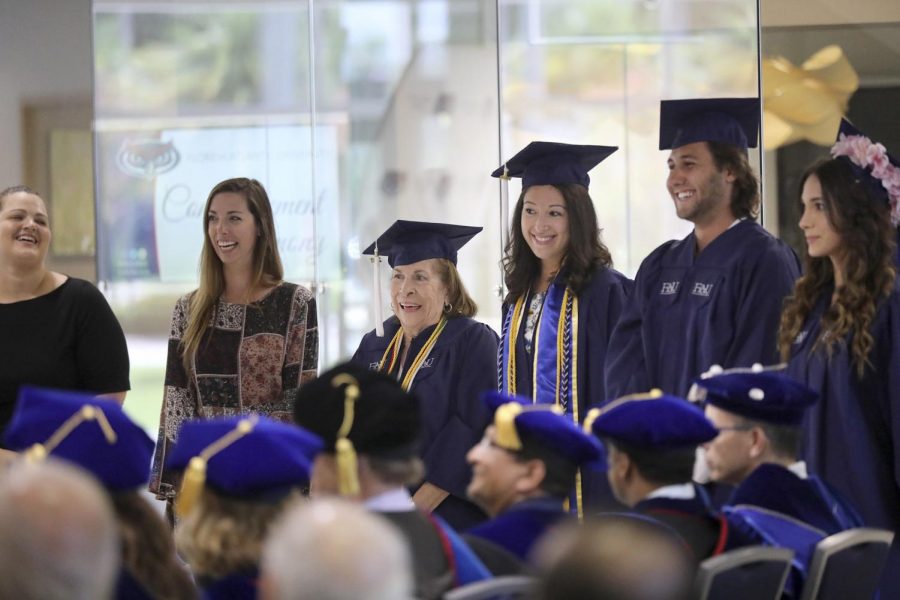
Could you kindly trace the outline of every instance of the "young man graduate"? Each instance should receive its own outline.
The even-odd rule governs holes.
[[[727,367],[776,362],[776,340],[783,298],[790,293],[799,274],[799,262],[790,247],[767,232],[755,220],[759,204],[759,183],[748,162],[747,147],[756,147],[760,107],[758,98],[663,101],[661,105],[660,150],[669,149],[667,187],[678,217],[694,224],[694,230],[686,238],[663,243],[644,260],[636,276],[634,292],[612,336],[605,365],[606,387],[609,399],[654,388],[684,398],[693,380],[714,363]]]

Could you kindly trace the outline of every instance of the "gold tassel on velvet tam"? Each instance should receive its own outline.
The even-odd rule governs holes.
[[[344,411],[343,420],[339,428],[335,445],[339,493],[343,496],[358,496],[360,492],[357,463],[357,457],[354,446],[348,437],[353,425],[355,410],[355,403],[359,396],[359,388],[358,381],[349,374],[342,373],[336,376],[331,383],[335,389],[345,384],[344,397]]]

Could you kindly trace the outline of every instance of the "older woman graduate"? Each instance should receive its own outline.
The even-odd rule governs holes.
[[[504,316],[500,347],[500,392],[528,397],[535,403],[559,405],[572,420],[580,423],[588,407],[607,400],[603,371],[610,338],[632,286],[632,281],[613,269],[611,254],[601,240],[597,217],[588,189],[588,171],[618,149],[604,146],[583,146],[546,142],[532,142],[491,175],[498,177],[522,177],[522,192],[515,207],[504,262],[505,277],[508,293],[504,302]],[[604,477],[594,477],[598,490],[586,490],[589,504],[611,499]],[[580,512],[582,506],[582,485],[579,480],[574,499]]]
[[[477,442],[490,419],[490,414],[480,399],[481,393],[496,386],[497,335],[490,327],[472,319],[478,307],[466,291],[456,267],[458,250],[482,229],[478,227],[398,220],[363,252],[375,256],[376,266],[380,256],[386,256],[392,269],[390,298],[394,316],[382,323],[384,336],[375,331],[365,334],[352,361],[397,378],[405,390],[413,392],[422,400],[423,429],[421,455],[426,467],[426,481],[414,492],[413,499],[419,508],[437,513],[455,528],[464,529],[484,519],[485,515],[465,497],[470,474],[465,457],[468,449]]]
[[[782,316],[779,342],[783,358],[789,360],[788,373],[820,393],[821,401],[810,410],[804,425],[806,459],[812,468],[856,504],[867,525],[900,531],[900,323],[900,288],[895,261],[897,227],[900,223],[900,161],[888,155],[885,149],[844,121],[831,152],[834,158],[814,164],[802,177],[801,201],[803,212],[799,223],[809,248],[805,271],[787,302]],[[900,596],[900,544],[895,540],[883,580],[882,597]]]

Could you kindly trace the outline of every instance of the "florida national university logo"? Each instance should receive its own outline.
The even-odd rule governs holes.
[[[172,170],[180,163],[180,155],[172,142],[164,142],[153,139],[141,139],[137,140],[125,140],[119,150],[116,159],[117,165],[122,172],[133,177],[147,179],[152,179],[158,175]]]

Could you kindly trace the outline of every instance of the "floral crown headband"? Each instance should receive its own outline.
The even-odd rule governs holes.
[[[830,150],[833,158],[844,158],[848,160],[855,174],[866,181],[869,189],[875,197],[889,204],[891,222],[896,227],[900,226],[900,166],[887,152],[883,145],[873,141],[864,135],[843,118],[837,140]]]

